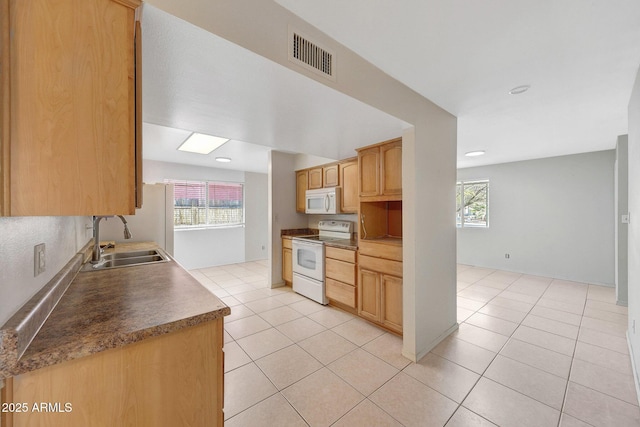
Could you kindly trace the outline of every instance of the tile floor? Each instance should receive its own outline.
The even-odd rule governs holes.
[[[521,427],[640,426],[640,414],[625,337],[627,309],[614,304],[614,289],[462,265],[458,265],[458,330],[415,365],[400,355],[401,339],[338,309],[322,306],[292,292],[289,288],[268,289],[266,260],[190,271],[194,276],[232,308],[232,314],[225,319],[225,424],[230,427],[245,426],[514,426]]]

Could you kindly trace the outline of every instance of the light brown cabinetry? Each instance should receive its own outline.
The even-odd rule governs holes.
[[[141,2],[137,0],[65,0],[53,2],[49,0],[12,1],[0,0],[2,25],[1,67],[0,76],[2,90],[0,148],[1,214],[6,215],[78,215],[133,214],[141,199],[135,191],[141,191],[140,88],[141,73],[135,57],[140,57],[140,35],[136,33],[135,11]]]
[[[308,170],[308,189],[318,189],[323,187],[323,168],[319,167],[320,168],[313,168]]]
[[[301,170],[296,172],[296,211],[301,213],[305,213],[306,203],[305,194],[308,187],[308,170]]]
[[[400,138],[358,149],[358,158],[359,180],[360,183],[359,192],[361,200],[379,201],[386,200],[401,200],[402,190],[402,146],[401,139]]]
[[[292,243],[291,239],[287,238],[282,238],[282,275],[285,285],[291,286],[292,284],[293,273],[292,268]]]
[[[364,255],[363,251],[359,249],[358,278],[358,313],[361,317],[381,325],[397,333],[402,333],[402,247],[394,245],[367,243],[365,253],[373,253],[377,256]],[[380,258],[382,253],[389,258]]]
[[[296,212],[305,213],[306,202],[305,197],[306,190],[341,186],[341,206],[342,212],[349,213],[356,213],[358,209],[359,194],[358,191],[358,176],[357,172],[358,168],[357,160],[354,158],[343,162],[325,165],[303,170],[296,171]]]
[[[327,188],[328,187],[334,187],[338,186],[340,182],[339,179],[339,165],[337,164],[326,166],[322,168],[323,172],[323,187]]]
[[[358,176],[358,159],[340,163],[339,166],[340,182],[342,186],[341,199],[341,208],[343,213],[357,213],[358,209],[359,201]]]
[[[114,349],[39,369],[8,379],[5,394],[14,402],[29,402],[29,409],[36,402],[59,402],[63,411],[66,403],[71,403],[71,411],[63,413],[49,412],[38,412],[5,414],[1,425],[18,426],[125,426],[219,426],[223,426],[223,319],[219,318],[202,324]]]
[[[356,309],[357,293],[356,289],[357,277],[357,270],[356,251],[352,250],[327,246],[325,250],[325,267],[326,295],[332,303],[339,303],[338,305],[343,308]]]

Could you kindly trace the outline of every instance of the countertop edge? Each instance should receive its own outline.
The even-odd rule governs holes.
[[[38,369],[96,354],[105,351],[119,348],[142,341],[146,339],[160,336],[181,330],[182,329],[218,319],[230,314],[232,312],[228,306],[224,308],[168,323],[151,327],[130,333],[117,334],[110,340],[99,342],[92,346],[83,347],[79,350],[75,350],[67,351],[63,348],[59,348],[54,352],[50,352],[43,354],[31,355],[31,357],[18,360],[14,368],[5,377],[9,377],[18,375]]]
[[[232,310],[216,297],[220,304],[215,304],[210,311],[205,311],[175,320],[169,319],[165,322],[131,331],[121,332],[116,331],[111,335],[92,341],[83,336],[79,336],[76,341],[37,351],[30,348],[36,337],[56,308],[59,302],[63,300],[70,287],[74,282],[85,258],[87,246],[91,244],[91,239],[59,272],[0,329],[0,380],[41,368],[84,357],[107,350],[118,348],[154,337],[160,336],[206,322],[222,318],[230,314]],[[187,273],[181,265],[171,258],[170,262]]]

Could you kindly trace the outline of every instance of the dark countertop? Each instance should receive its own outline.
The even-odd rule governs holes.
[[[339,240],[335,240],[325,241],[325,245],[335,247],[352,250],[357,250],[358,246],[358,243],[356,239],[343,239]]]
[[[230,314],[230,308],[204,287],[172,258],[169,262],[79,273],[73,279],[55,307],[21,356],[15,343],[20,340],[19,317],[26,318],[30,316],[29,310],[35,310],[34,304],[27,304],[0,331],[0,367],[0,378],[14,375],[132,343],[219,318]],[[128,251],[153,248],[155,244],[147,243],[117,244],[115,251]],[[18,325],[12,330],[4,330],[13,324]]]

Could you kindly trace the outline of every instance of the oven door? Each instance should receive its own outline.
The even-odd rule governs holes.
[[[324,281],[324,246],[321,242],[305,241],[302,239],[294,239],[292,241],[292,250],[293,272],[320,281]]]

